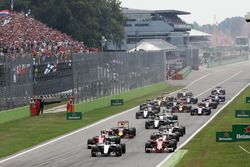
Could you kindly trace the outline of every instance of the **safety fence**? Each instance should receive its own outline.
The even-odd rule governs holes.
[[[239,55],[235,56],[221,57],[216,59],[210,58],[208,61],[207,67],[209,68],[223,65],[235,63],[243,61],[249,60],[249,56],[247,55]]]
[[[151,84],[160,82],[165,80],[166,64],[166,57],[164,51],[159,52],[140,52],[128,53],[122,52],[112,53],[114,52],[91,54],[93,53],[85,53],[73,55],[48,57],[40,57],[36,58],[29,55],[18,54],[14,56],[5,54],[5,55],[0,56],[0,110],[10,109],[19,106],[27,105],[31,97],[41,95],[50,100],[61,98],[66,98],[73,93],[76,102],[87,101],[106,96],[115,95],[132,89],[146,86]]]
[[[208,50],[205,52],[203,57],[204,59],[203,61],[205,65],[209,68],[215,67],[223,65],[235,63],[243,61],[249,60],[249,55],[250,53],[248,51],[240,50],[239,50],[235,47],[223,47],[219,48],[212,48]]]
[[[24,55],[20,56],[14,54],[10,55],[7,54],[5,55],[0,56],[0,110],[2,110],[12,108],[17,106],[21,106],[28,103],[29,99],[33,94],[33,88],[32,90],[33,82],[33,64],[32,60],[29,55]]]
[[[166,63],[166,59],[165,55],[163,51],[159,52],[139,52],[127,53],[123,52],[111,53],[99,53],[94,55],[92,54],[78,55],[74,55],[72,64],[73,64],[74,95],[76,102],[82,101],[86,101],[94,99],[105,96],[114,95],[122,93],[132,89],[143,87],[151,84],[160,82],[165,80]]]

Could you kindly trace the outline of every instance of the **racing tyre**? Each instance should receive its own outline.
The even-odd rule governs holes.
[[[150,143],[145,143],[145,151],[146,153],[150,153],[150,150],[147,150],[147,148],[151,148],[151,147]]]
[[[178,120],[178,115],[173,115],[173,120]]]
[[[198,102],[198,98],[195,98],[193,104],[197,104]]]
[[[183,131],[184,136],[186,132],[186,130],[185,126],[181,126],[181,127]]]
[[[115,151],[115,155],[118,157],[122,155],[122,150],[121,146],[118,146]]]
[[[206,115],[210,115],[211,114],[211,110],[209,109],[206,114]]]
[[[96,157],[96,154],[98,150],[97,147],[95,147],[95,146],[91,148],[91,155],[92,157]]]
[[[87,142],[87,146],[88,144],[87,148],[90,149],[91,149],[91,146],[88,146],[93,144],[93,140],[92,139],[88,139]]]
[[[118,137],[114,139],[115,144],[120,144],[121,139],[122,138]]]
[[[135,117],[137,118],[135,119],[138,119],[140,118],[140,116],[137,112]]]
[[[175,147],[176,143],[174,141],[170,141],[169,144],[169,146],[168,147],[173,149],[169,151],[171,152],[174,152],[175,150],[176,145]]]
[[[156,136],[155,135],[151,135],[150,138],[151,140],[155,140],[156,138]]]
[[[122,153],[126,153],[126,144],[121,144],[122,152]]]
[[[136,135],[136,128],[131,128],[132,133],[135,138]]]

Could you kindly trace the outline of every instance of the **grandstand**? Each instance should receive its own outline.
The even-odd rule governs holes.
[[[140,41],[144,39],[161,39],[166,41],[180,48],[188,45],[188,35],[187,31],[191,31],[191,25],[187,24],[177,16],[182,15],[187,15],[191,13],[182,11],[174,10],[142,10],[136,9],[122,8],[123,12],[127,18],[127,22],[124,26],[125,30],[125,39],[124,44],[121,48],[121,50],[129,50],[134,47]],[[116,49],[114,46],[110,45],[110,49]]]
[[[86,47],[83,42],[76,41],[72,37],[50,27],[36,20],[28,13],[23,13],[6,10],[3,14],[0,14],[0,95],[1,93],[0,102],[0,110],[22,105],[27,103],[32,95],[46,95],[64,91],[72,88],[72,73],[71,62],[72,54],[83,53],[96,52],[96,49],[91,49]]]
[[[8,53],[32,53],[32,56],[47,56],[45,57],[60,55],[67,55],[71,53],[75,53],[88,52],[89,50],[84,44],[83,42],[79,42],[75,40],[71,37],[54,29],[51,28],[29,16],[28,14],[15,12],[9,12],[8,14],[0,17],[0,55]]]

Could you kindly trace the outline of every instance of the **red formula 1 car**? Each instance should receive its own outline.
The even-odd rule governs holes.
[[[161,138],[159,138],[155,140],[149,140],[149,141],[145,143],[145,151],[146,153],[157,152],[161,153],[166,152],[174,152],[177,144],[178,143],[172,140],[168,140],[170,139],[163,140],[163,138],[159,137]]]

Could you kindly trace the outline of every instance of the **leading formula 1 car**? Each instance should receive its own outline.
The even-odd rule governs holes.
[[[225,95],[226,93],[225,89],[224,89],[220,86],[219,86],[215,87],[215,88],[211,90],[211,94],[213,95],[217,94],[221,95]]]
[[[190,91],[187,90],[189,89],[182,89],[182,91],[178,93],[177,94],[177,98],[186,97],[192,97],[193,95],[194,94]]]
[[[104,142],[106,143],[98,144],[96,145],[91,148],[91,155],[92,157],[96,157],[98,155],[113,155],[117,156],[117,157],[122,155],[122,153],[126,153],[126,145],[124,144],[117,144],[110,142]]]

